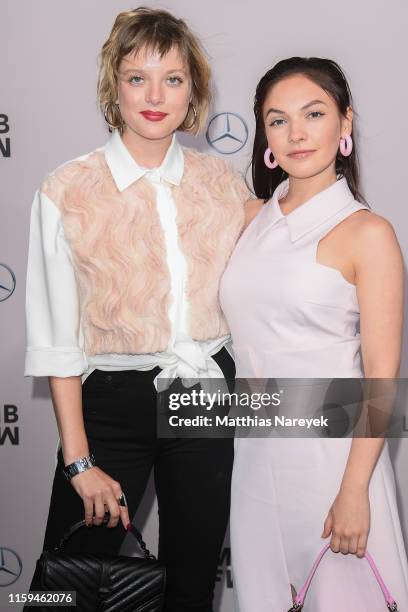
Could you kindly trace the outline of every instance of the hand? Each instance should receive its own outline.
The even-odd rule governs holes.
[[[334,552],[350,553],[355,554],[359,557],[363,557],[365,553],[370,525],[370,509],[369,498],[367,489],[351,488],[342,488],[336,498],[330,509],[324,524],[324,528],[321,538],[327,538],[331,534],[330,548]]]
[[[85,519],[87,526],[96,525],[100,525],[104,517],[105,510],[104,506],[107,506],[110,517],[107,527],[116,527],[120,518],[125,529],[130,522],[128,508],[120,506],[117,500],[120,496],[122,492],[121,485],[98,467],[95,466],[74,476],[70,482],[83,501],[85,509]],[[93,510],[95,506],[95,519],[93,519]]]

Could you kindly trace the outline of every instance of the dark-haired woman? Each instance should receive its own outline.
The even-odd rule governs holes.
[[[244,222],[244,203],[249,195],[243,179],[221,160],[180,146],[176,131],[196,133],[205,125],[210,95],[210,68],[205,53],[185,22],[167,12],[143,7],[119,14],[102,51],[99,90],[99,103],[112,132],[106,146],[61,166],[46,179],[35,197],[32,209],[27,284],[27,333],[26,376],[48,376],[61,442],[43,548],[53,548],[72,524],[84,518],[90,529],[80,531],[67,544],[68,551],[117,554],[126,535],[125,528],[135,514],[153,468],[159,509],[159,557],[167,567],[166,612],[211,612],[218,560],[228,520],[233,450],[232,439],[161,439],[157,432],[157,379],[183,388],[179,379],[234,376],[233,361],[224,347],[229,335],[218,301],[219,280]],[[96,529],[107,510],[111,514],[107,529]]]
[[[238,377],[330,378],[377,378],[395,378],[399,371],[403,309],[403,262],[392,225],[369,209],[360,196],[350,91],[341,69],[332,60],[293,58],[278,63],[260,80],[255,97],[256,133],[252,164],[254,187],[259,200],[248,206],[247,224],[221,281],[221,303],[231,329]],[[239,612],[285,612],[292,604],[292,599],[303,583],[327,537],[334,555],[329,550],[313,581],[304,608],[305,612],[379,612],[386,608],[383,596],[364,555],[367,549],[373,556],[386,584],[402,610],[408,610],[408,567],[396,502],[394,476],[387,445],[383,439],[276,438],[236,439],[232,492],[231,535],[236,598]]]

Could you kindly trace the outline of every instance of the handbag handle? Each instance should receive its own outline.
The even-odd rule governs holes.
[[[293,607],[287,612],[298,612],[302,609],[306,595],[313,577],[324,555],[330,547],[330,544],[326,544],[320,552],[309,574],[305,583],[295,598]],[[381,589],[389,611],[394,612],[398,612],[397,604],[387,588],[371,555],[366,551],[364,555],[368,562]]]
[[[72,525],[64,534],[58,544],[54,547],[53,551],[60,551],[73,534],[86,525],[86,520],[81,520]],[[127,530],[133,534],[137,540],[143,552],[145,558],[151,560],[156,560],[156,557],[148,550],[140,532],[130,521]],[[105,512],[103,520],[101,525],[105,525],[109,522],[110,516],[109,512]]]

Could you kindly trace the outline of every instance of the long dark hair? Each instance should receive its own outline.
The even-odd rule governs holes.
[[[352,105],[352,97],[347,80],[340,66],[332,60],[313,57],[307,58],[293,57],[279,62],[262,77],[257,86],[254,102],[254,111],[256,122],[256,129],[251,164],[253,185],[256,197],[267,200],[271,197],[275,189],[288,175],[279,166],[273,170],[268,169],[264,163],[264,154],[268,145],[266,137],[262,111],[265,99],[272,87],[281,80],[291,75],[298,74],[306,76],[329,94],[336,104],[341,115],[346,116],[347,108]],[[338,152],[336,159],[336,173],[344,176],[355,199],[361,202],[365,201],[359,189],[359,169],[355,133],[353,131],[353,151],[349,157],[344,157]]]

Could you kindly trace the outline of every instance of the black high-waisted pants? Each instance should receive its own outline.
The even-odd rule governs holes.
[[[153,467],[159,514],[159,559],[165,563],[167,572],[167,586],[165,612],[211,612],[217,566],[229,516],[230,486],[233,458],[233,439],[219,438],[161,439],[156,436],[156,392],[152,381],[161,369],[157,368],[150,371],[109,371],[95,370],[83,383],[83,409],[85,426],[90,448],[100,468],[120,483],[126,495],[131,521],[136,513]],[[43,549],[54,547],[71,524],[84,518],[83,501],[62,473],[63,459],[60,449],[53,486]],[[69,540],[64,550],[118,554],[126,533],[120,521],[116,528],[97,527],[83,528]],[[226,377],[233,378],[235,373],[234,363],[224,347],[214,357]]]

